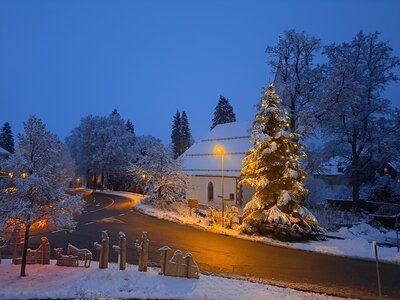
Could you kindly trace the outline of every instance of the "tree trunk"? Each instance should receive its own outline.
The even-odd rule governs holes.
[[[95,191],[97,188],[97,174],[96,174],[94,175],[93,176],[92,187]]]
[[[90,180],[89,171],[87,168],[86,173],[86,186],[89,187],[90,187]]]
[[[359,176],[358,172],[355,172],[352,176],[352,192],[353,202],[358,206],[360,202],[359,193],[360,195],[360,183]]]
[[[293,133],[297,132],[296,131],[296,122],[295,118],[296,112],[296,100],[293,96],[291,100],[290,111],[290,122],[289,127],[290,125],[290,131]]]
[[[26,261],[29,238],[29,235],[30,225],[26,225],[24,243],[23,253],[22,257],[21,268],[20,276],[23,277],[27,276],[26,275],[26,271],[25,273],[26,267]]]
[[[360,189],[360,182],[359,161],[359,156],[357,152],[357,148],[355,135],[353,135],[352,152],[351,174],[352,194],[353,202],[358,209],[360,206],[360,201],[359,197]]]

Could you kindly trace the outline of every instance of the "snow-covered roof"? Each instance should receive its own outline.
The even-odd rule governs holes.
[[[199,141],[194,144],[185,152],[180,157],[183,161],[183,169],[187,175],[221,176],[221,168],[222,164],[220,155],[215,155],[215,148],[219,146],[223,147],[225,152],[224,161],[224,172],[226,176],[240,177],[242,166],[242,160],[245,156],[246,152],[253,146],[249,139],[253,121],[244,121],[242,122],[235,122],[217,125],[209,134]],[[321,165],[322,169],[318,174],[327,175],[342,175],[348,164],[346,159],[340,156],[336,156]],[[317,136],[305,139],[302,143],[308,148],[315,150],[321,148],[322,143],[322,139],[319,135]]]
[[[224,150],[224,175],[229,176],[240,177],[242,166],[242,160],[249,149],[253,146],[249,139],[250,137],[250,130],[252,126],[252,121],[247,121],[243,122],[237,122],[222,124],[218,125],[210,131],[208,135],[194,144],[185,152],[181,156],[183,163],[183,168],[186,174],[191,175],[221,176],[222,163],[221,156],[215,154],[215,148],[220,145]]]
[[[349,160],[341,156],[335,156],[333,157],[332,157],[327,161],[321,164],[321,170],[317,173],[320,175],[342,175],[346,172],[345,171],[349,165]]]
[[[11,153],[3,148],[1,146],[0,149],[0,155],[6,156],[11,155]]]
[[[398,161],[392,161],[388,163],[396,172],[400,172],[400,162]]]

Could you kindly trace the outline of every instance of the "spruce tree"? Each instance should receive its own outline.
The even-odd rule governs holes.
[[[253,234],[269,235],[281,239],[293,240],[312,239],[319,239],[319,229],[316,218],[306,209],[304,197],[308,191],[304,188],[304,180],[306,176],[299,163],[299,157],[305,156],[304,147],[298,142],[300,135],[290,132],[290,118],[285,110],[279,108],[280,98],[275,93],[275,89],[271,83],[265,93],[255,117],[251,133],[251,141],[255,144],[247,153],[243,160],[242,179],[240,183],[254,188],[256,192],[244,209],[244,219],[241,227],[242,231]]]
[[[214,117],[212,120],[212,124],[211,129],[213,129],[216,125],[221,124],[229,123],[232,122],[236,122],[236,117],[232,107],[229,102],[224,96],[220,96],[217,106],[215,108],[214,113]]]
[[[171,139],[173,150],[173,155],[175,159],[182,153],[182,146],[181,127],[181,116],[179,111],[177,110],[175,115],[173,119],[172,126]]]
[[[189,123],[187,115],[185,111],[183,111],[181,117],[181,139],[182,141],[181,148],[182,146],[180,155],[181,154],[187,150],[191,145],[192,138],[189,126]]]
[[[6,150],[11,153],[13,153],[15,152],[14,145],[14,140],[13,135],[10,124],[7,122],[5,122],[1,130],[0,137],[0,147],[4,148]]]
[[[127,131],[133,134],[134,134],[134,127],[133,123],[129,120],[127,120],[126,125],[126,127]]]

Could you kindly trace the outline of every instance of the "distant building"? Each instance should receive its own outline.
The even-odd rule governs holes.
[[[221,208],[221,198],[217,197],[222,194],[222,157],[215,152],[218,146],[224,148],[224,198],[233,200],[225,202],[227,205],[232,204],[241,206],[250,199],[254,192],[250,188],[242,187],[238,184],[241,178],[242,160],[245,156],[246,152],[253,146],[249,139],[252,125],[251,121],[245,122],[236,122],[218,125],[210,131],[208,135],[193,145],[185,152],[180,156],[183,160],[183,168],[185,173],[190,176],[191,189],[187,192],[187,198],[198,199],[200,204]]]
[[[398,182],[400,183],[400,162],[396,161],[390,161],[392,162],[385,163],[380,173],[381,176],[385,175],[389,175]]]
[[[315,178],[323,179],[327,184],[332,185],[347,185],[350,179],[349,176],[348,168],[350,164],[348,160],[341,156],[335,156],[320,164],[320,169],[316,172],[312,174]]]

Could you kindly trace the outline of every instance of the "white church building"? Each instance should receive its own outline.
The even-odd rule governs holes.
[[[253,146],[249,139],[252,125],[252,120],[245,122],[237,122],[222,124],[218,125],[210,131],[208,135],[194,144],[185,152],[181,156],[184,172],[190,176],[190,181],[191,187],[187,194],[187,199],[197,199],[200,204],[221,208],[222,180],[222,155],[217,153],[216,148],[223,148],[224,170],[224,199],[230,199],[231,201],[224,202],[228,205],[232,204],[241,206],[249,200],[254,192],[248,188],[239,186],[242,166],[242,160],[245,156],[246,152]]]
[[[224,199],[231,199],[232,201],[224,202],[228,205],[244,206],[254,194],[254,190],[238,184],[241,178],[242,160],[247,152],[253,145],[250,141],[250,131],[252,127],[252,121],[246,121],[244,122],[236,122],[217,125],[202,139],[194,144],[185,152],[180,157],[183,161],[183,169],[190,179],[190,188],[187,192],[186,199],[197,199],[201,205],[211,206],[220,209],[221,205],[222,183],[222,156],[215,151],[218,147],[222,148],[224,152]],[[320,169],[317,173],[309,174],[316,178],[322,178],[328,185],[342,184],[347,164],[343,160],[337,161],[338,157],[334,157],[329,160],[321,164]],[[317,150],[322,146],[320,138],[310,138],[303,141],[307,148]]]

